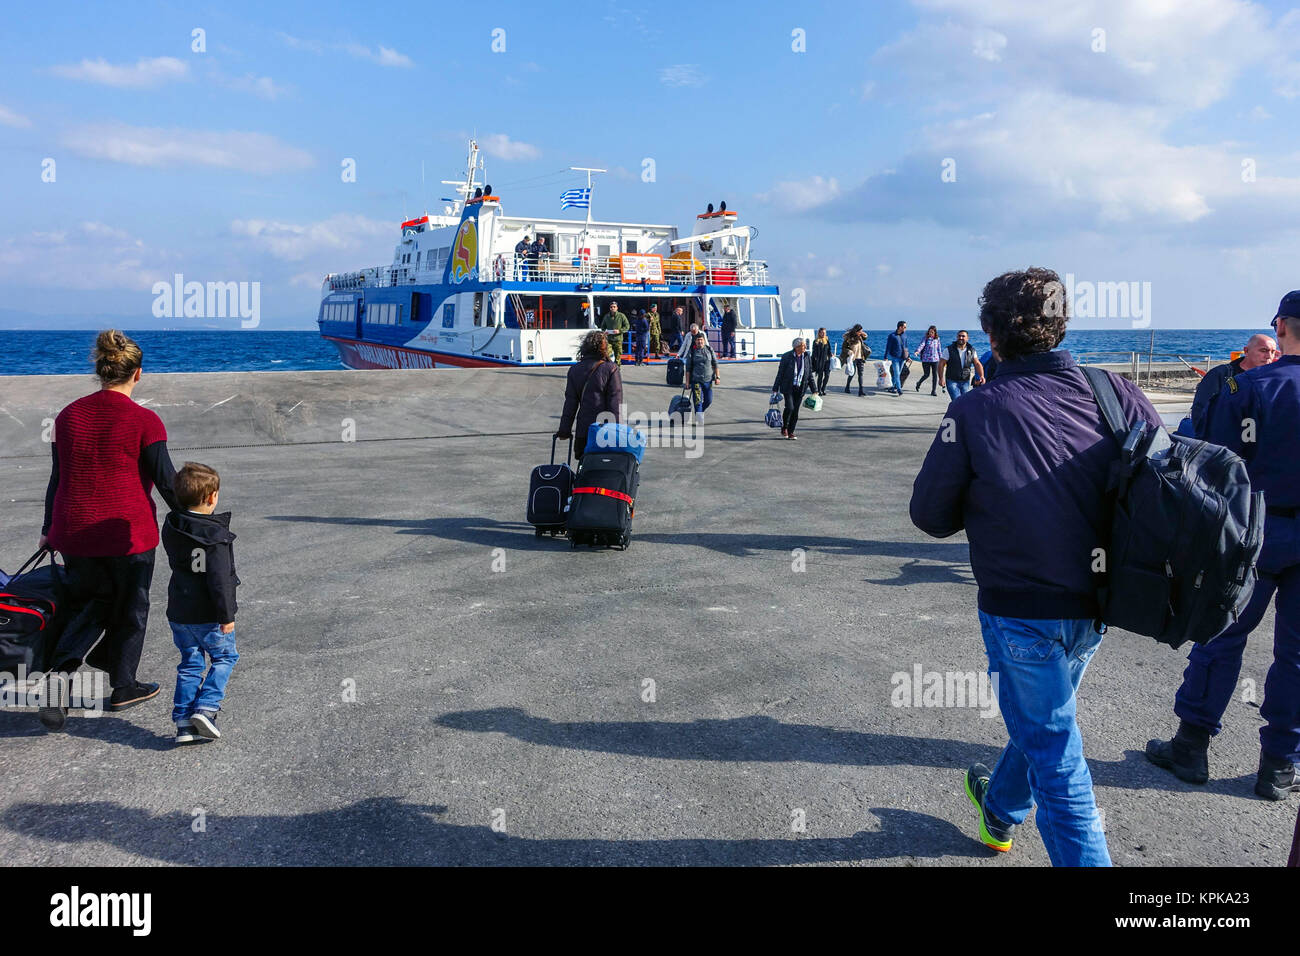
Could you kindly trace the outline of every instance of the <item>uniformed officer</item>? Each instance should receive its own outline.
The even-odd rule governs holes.
[[[623,353],[623,333],[630,331],[630,324],[627,316],[619,310],[617,301],[611,301],[607,311],[600,323],[600,327],[606,332],[606,336],[610,346],[610,358],[617,364],[621,364],[621,357]]]
[[[1279,354],[1274,340],[1266,334],[1260,333],[1252,335],[1238,358],[1210,369],[1201,380],[1196,389],[1190,413],[1191,435],[1203,437],[1211,405],[1216,397],[1225,390],[1226,380],[1252,368],[1271,363],[1276,360]]]
[[[1149,760],[1189,782],[1202,784],[1208,781],[1208,746],[1210,737],[1219,734],[1225,709],[1236,691],[1246,639],[1261,620],[1273,595],[1277,593],[1273,662],[1266,679],[1260,714],[1268,723],[1260,729],[1261,754],[1255,791],[1262,798],[1280,800],[1300,785],[1300,641],[1300,442],[1300,290],[1283,297],[1273,322],[1282,358],[1226,379],[1224,392],[1212,404],[1204,438],[1233,450],[1245,459],[1253,490],[1264,492],[1266,509],[1263,547],[1257,563],[1259,578],[1249,604],[1237,622],[1207,644],[1193,647],[1174,705],[1181,724],[1172,741],[1151,740],[1145,749]]]

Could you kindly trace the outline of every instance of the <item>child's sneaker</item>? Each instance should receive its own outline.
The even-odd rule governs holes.
[[[200,710],[195,712],[192,717],[193,731],[200,736],[212,740],[219,739],[221,734],[216,725],[216,712]]]
[[[196,734],[193,725],[189,720],[177,722],[176,727],[176,744],[183,744],[191,743],[203,739]]]

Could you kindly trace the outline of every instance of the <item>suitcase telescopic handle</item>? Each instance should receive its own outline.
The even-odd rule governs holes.
[[[566,455],[566,466],[570,463],[572,456],[573,439],[571,434],[568,440]],[[553,435],[551,457],[551,464],[555,465],[555,452],[556,444],[559,436]]]

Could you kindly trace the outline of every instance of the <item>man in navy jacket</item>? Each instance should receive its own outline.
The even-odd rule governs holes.
[[[908,357],[909,351],[906,333],[907,326],[905,320],[897,323],[896,330],[887,337],[885,353],[885,359],[890,361],[892,385],[891,391],[895,394],[901,396],[901,374],[904,364]]]
[[[980,839],[995,850],[1010,850],[1013,832],[1037,802],[1037,826],[1054,865],[1110,865],[1075,716],[1075,695],[1086,664],[1102,641],[1093,624],[1098,612],[1093,571],[1104,541],[1103,502],[1109,467],[1119,454],[1119,445],[1104,421],[1086,379],[1068,352],[1052,350],[1063,340],[1068,317],[1063,285],[1055,271],[1033,268],[996,277],[984,287],[979,318],[999,362],[996,378],[951,403],[914,484],[909,513],[918,529],[938,538],[966,530],[978,593],[978,618],[1010,740],[992,772],[979,763],[967,770],[965,789],[978,811]],[[1160,418],[1139,388],[1112,375],[1126,418],[1159,424]]]

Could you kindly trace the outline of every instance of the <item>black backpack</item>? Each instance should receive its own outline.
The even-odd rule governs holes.
[[[1205,644],[1235,622],[1251,597],[1257,578],[1255,564],[1262,545],[1265,508],[1262,492],[1252,493],[1245,462],[1225,447],[1166,433],[1159,423],[1126,423],[1113,383],[1103,369],[1083,368],[1104,417],[1122,448],[1108,484],[1110,510],[1104,569],[1097,569],[1100,622],[1147,636],[1175,648],[1189,641]]]

